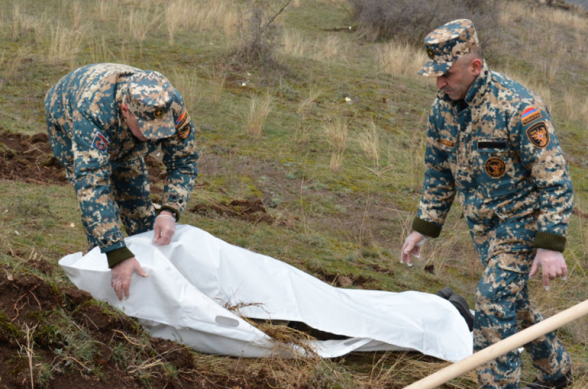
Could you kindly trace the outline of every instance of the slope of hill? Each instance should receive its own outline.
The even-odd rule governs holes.
[[[256,33],[251,1],[209,0],[100,0],[22,0],[17,2],[1,0],[0,37],[3,43],[0,65],[0,196],[3,200],[0,215],[0,388],[77,386],[90,387],[317,388],[400,388],[445,366],[445,362],[409,353],[355,354],[335,360],[245,360],[196,354],[174,343],[149,338],[134,321],[74,289],[56,263],[64,255],[86,249],[76,197],[49,151],[45,130],[43,97],[48,88],[73,68],[93,62],[119,62],[164,73],[181,93],[198,127],[199,179],[182,222],[198,226],[229,242],[288,262],[330,283],[344,287],[399,291],[416,290],[433,293],[448,284],[472,305],[481,267],[456,203],[440,238],[424,246],[424,255],[412,269],[399,264],[399,250],[414,215],[421,191],[427,113],[435,92],[435,83],[415,75],[426,57],[422,49],[399,42],[369,42],[358,36],[345,0],[294,0],[280,13],[281,2],[270,2],[262,21],[279,14],[262,36],[267,47],[255,64],[242,38]],[[548,293],[535,278],[529,283],[533,300],[547,317],[585,299],[588,288],[587,168],[588,76],[588,19],[582,15],[525,2],[493,2],[500,9],[495,32],[499,38],[487,49],[489,67],[506,73],[535,90],[549,103],[577,192],[566,257],[571,274],[566,282],[557,281]],[[576,388],[588,388],[588,319],[584,318],[557,331],[574,357]],[[163,169],[156,154],[149,161],[154,201],[160,200]],[[451,388],[476,388],[473,372],[446,385]],[[525,381],[534,379],[528,357],[524,355]],[[255,212],[246,213],[242,204],[254,204]]]

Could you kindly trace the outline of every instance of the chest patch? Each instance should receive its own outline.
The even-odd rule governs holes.
[[[107,151],[108,145],[109,142],[103,134],[97,131],[93,139],[92,146],[93,147],[101,151]]]
[[[485,166],[485,170],[488,175],[494,178],[498,178],[502,177],[505,173],[506,169],[506,164],[504,160],[498,157],[491,157],[486,161]]]
[[[455,141],[451,141],[447,139],[440,139],[439,143],[440,142],[443,145],[452,148],[454,148],[455,144]]]
[[[522,125],[525,126],[531,123],[536,120],[537,120],[543,117],[542,116],[539,110],[538,110],[534,107],[528,107],[523,111],[522,118]]]
[[[550,139],[549,132],[545,123],[546,122],[540,122],[527,129],[526,133],[529,140],[535,147],[543,149],[550,143]]]

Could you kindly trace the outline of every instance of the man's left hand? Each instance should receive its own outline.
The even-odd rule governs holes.
[[[557,251],[542,249],[538,249],[530,273],[530,277],[533,277],[537,272],[540,266],[542,267],[543,283],[546,290],[549,290],[550,286],[550,280],[554,280],[559,277],[561,277],[565,280],[567,276],[567,266],[562,253]]]
[[[170,243],[173,236],[175,232],[175,217],[171,213],[166,211],[162,211],[155,219],[154,228],[154,237],[153,242],[158,245],[166,245]]]

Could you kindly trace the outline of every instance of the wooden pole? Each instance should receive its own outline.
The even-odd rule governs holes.
[[[518,348],[546,334],[587,314],[588,314],[588,299],[545,320],[488,347],[423,379],[404,388],[407,389],[433,389],[465,373],[510,351]]]

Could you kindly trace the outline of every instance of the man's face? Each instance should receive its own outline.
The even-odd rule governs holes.
[[[148,138],[145,137],[141,131],[137,122],[135,115],[131,112],[130,112],[126,106],[127,105],[123,105],[122,113],[125,118],[128,127],[131,132],[135,137],[141,141],[148,141]]]
[[[463,57],[456,61],[448,71],[441,76],[437,77],[436,85],[439,90],[443,90],[451,100],[460,100],[465,98],[479,71],[475,72],[475,67],[471,58]]]

